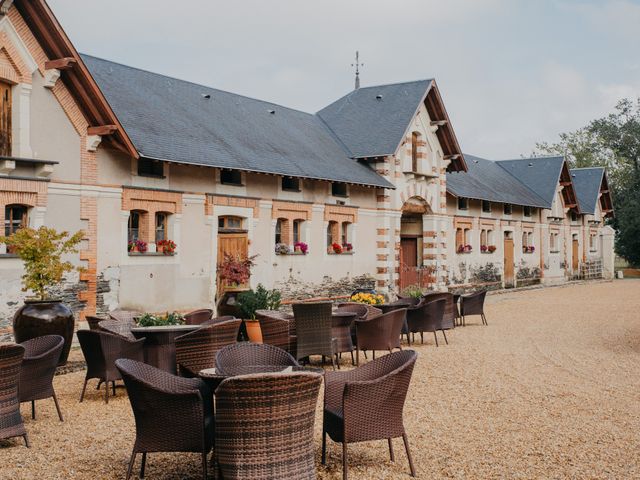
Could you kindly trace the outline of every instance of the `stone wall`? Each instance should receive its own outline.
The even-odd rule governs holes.
[[[298,300],[321,297],[335,297],[349,295],[358,288],[375,289],[375,278],[370,275],[366,274],[353,277],[346,277],[336,280],[326,276],[321,283],[313,283],[305,282],[297,278],[291,277],[287,280],[275,283],[274,288],[281,291],[283,300]]]

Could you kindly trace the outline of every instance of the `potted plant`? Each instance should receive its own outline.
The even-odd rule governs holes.
[[[344,243],[342,246],[344,251],[349,252],[351,252],[353,249],[353,247],[351,243]]]
[[[379,294],[375,294],[362,292],[360,292],[351,296],[350,301],[353,302],[371,305],[380,305],[384,303],[384,296]]]
[[[184,324],[185,320],[183,315],[177,312],[168,313],[168,312],[164,315],[156,315],[148,313],[145,313],[137,319],[137,325],[141,327],[165,326],[176,325],[180,325]]]
[[[156,245],[158,254],[159,253],[163,253],[165,255],[173,255],[177,246],[175,242],[171,240],[159,240]]]
[[[130,241],[128,245],[128,252],[131,253],[146,253],[148,249],[148,247],[147,243],[139,239],[135,239],[137,240]]]
[[[238,307],[241,313],[249,340],[255,343],[262,343],[262,336],[259,323],[256,319],[256,311],[261,310],[276,310],[280,307],[281,299],[281,293],[276,290],[268,290],[260,283],[255,290],[251,290],[241,293],[238,297]]]
[[[82,267],[74,266],[70,261],[63,261],[62,255],[78,253],[78,247],[84,236],[83,232],[79,231],[72,235],[65,231],[61,232],[43,226],[38,229],[26,228],[20,229],[8,237],[0,237],[0,243],[6,243],[24,262],[24,273],[22,277],[22,291],[31,291],[35,296],[26,300],[24,305],[14,314],[13,327],[15,342],[20,343],[35,337],[52,334],[60,335],[66,340],[58,364],[63,366],[67,360],[73,336],[75,320],[72,310],[60,300],[51,296],[50,290],[61,283],[66,272],[81,271]]]
[[[343,249],[341,245],[337,243],[332,243],[331,248],[334,254],[341,254],[343,251]]]
[[[486,253],[488,250],[488,246],[486,245],[481,245],[480,249],[482,253]]]
[[[275,246],[275,253],[278,255],[286,255],[290,253],[290,249],[288,245],[283,243],[277,243]]]
[[[294,250],[299,253],[305,254],[306,255],[308,251],[308,246],[306,243],[302,242],[296,242],[294,245]]]
[[[495,252],[497,248],[495,245],[489,245],[488,248],[488,252],[491,253]]]

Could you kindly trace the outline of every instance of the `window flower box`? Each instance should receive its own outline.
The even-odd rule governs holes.
[[[535,252],[535,247],[533,246],[523,246],[523,253],[527,254],[531,254]]]
[[[291,249],[290,248],[287,244],[281,243],[277,243],[275,246],[275,251],[276,255],[287,255],[291,253]]]
[[[457,253],[460,254],[467,254],[472,252],[472,246],[470,245],[460,245],[457,250]]]
[[[141,240],[138,239],[134,241],[130,241],[128,244],[128,252],[131,253],[139,253],[143,254],[147,252],[148,251],[148,247],[147,243]]]
[[[161,240],[156,243],[157,252],[166,255],[171,255],[175,254],[176,247],[177,247],[176,243],[171,240]]]
[[[308,253],[308,246],[306,243],[302,242],[298,242],[294,244],[294,253],[297,253],[305,255]]]

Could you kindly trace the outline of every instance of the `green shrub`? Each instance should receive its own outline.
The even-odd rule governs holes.
[[[277,290],[268,290],[260,283],[255,290],[249,290],[238,295],[238,307],[244,319],[255,319],[255,314],[257,310],[275,310],[279,309],[281,302],[281,293]]]
[[[137,322],[139,326],[144,327],[178,325],[184,324],[184,317],[182,314],[175,312],[170,313],[168,312],[164,315],[155,315],[147,313],[138,318]]]

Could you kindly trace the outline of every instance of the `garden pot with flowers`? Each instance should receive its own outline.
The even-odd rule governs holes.
[[[494,245],[489,245],[487,248],[488,252],[490,253],[494,253],[496,251],[497,247]]]
[[[342,254],[343,250],[343,246],[337,243],[332,243],[330,247],[330,253],[338,254]]]
[[[460,245],[457,250],[457,253],[470,253],[472,250],[472,246],[467,244],[468,245]]]
[[[64,339],[64,346],[57,365],[64,365],[67,361],[73,338],[75,320],[72,310],[59,299],[54,297],[51,290],[62,283],[65,272],[82,271],[82,268],[62,259],[63,255],[78,253],[78,246],[85,235],[81,230],[71,236],[67,231],[60,232],[43,226],[38,229],[22,228],[8,237],[0,237],[0,242],[8,245],[23,260],[24,272],[22,279],[22,292],[31,291],[35,296],[26,300],[24,304],[15,314],[13,320],[13,333],[17,344],[33,338],[46,335],[61,335]]]
[[[487,253],[488,251],[488,246],[486,245],[481,245],[480,247],[480,251],[483,253]]]
[[[306,243],[302,242],[296,242],[294,245],[294,251],[297,253],[305,254],[306,255],[308,251],[308,246]]]
[[[258,256],[254,256],[246,258],[238,254],[233,255],[224,253],[223,261],[218,265],[217,274],[217,299],[216,303],[218,316],[232,315],[241,319],[241,313],[238,307],[238,294],[250,290],[248,285],[251,274],[251,269],[255,264],[254,260]]]
[[[342,246],[344,251],[347,252],[351,252],[353,251],[353,247],[351,243],[344,243]]]
[[[148,249],[148,247],[147,243],[139,239],[138,239],[134,241],[130,241],[128,245],[128,252],[131,253],[146,253]]]
[[[383,295],[362,292],[358,292],[351,296],[350,301],[352,302],[365,304],[374,306],[383,304],[385,300]]]
[[[171,255],[175,254],[175,251],[177,246],[175,242],[171,240],[161,240],[156,243],[157,252],[166,255]]]
[[[256,312],[259,310],[278,310],[281,302],[281,293],[277,290],[268,290],[260,283],[255,290],[249,290],[239,294],[237,300],[243,323],[249,341],[256,343],[262,343],[263,341],[259,322],[256,318]]]

